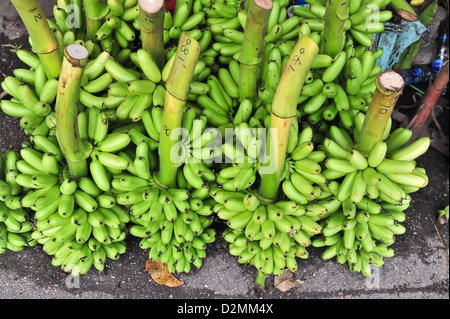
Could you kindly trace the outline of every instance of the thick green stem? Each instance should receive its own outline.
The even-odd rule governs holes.
[[[138,20],[142,35],[142,47],[151,54],[152,57],[161,71],[165,64],[164,39],[164,28],[165,6],[164,0],[139,0],[139,6],[140,8]]]
[[[321,52],[330,56],[334,57],[340,52],[341,52],[344,46],[345,32],[343,31],[345,22],[349,18],[348,8],[348,4],[349,0],[327,0],[326,5],[324,27],[324,36],[322,44]]]
[[[84,4],[84,8],[86,17],[86,32],[89,38],[93,40],[95,39],[95,35],[99,28],[102,26],[103,22],[102,20],[109,14],[110,10],[107,5],[106,1],[102,0],[83,0]]]
[[[172,152],[176,149],[176,145],[179,141],[178,136],[171,136],[171,133],[182,127],[182,122],[183,114],[196,64],[200,54],[200,44],[193,38],[183,32],[181,36],[172,68],[166,83],[166,95],[162,119],[162,125],[160,138],[159,151],[160,166],[158,175],[156,178],[159,185],[163,187],[170,188],[176,187],[176,176],[178,167],[182,164]]]
[[[74,44],[66,47],[64,51],[64,56],[58,88],[55,107],[56,119],[56,132],[58,141],[61,149],[68,163],[70,173],[72,178],[78,178],[87,175],[87,167],[86,160],[90,155],[92,151],[92,146],[89,142],[80,139],[78,129],[78,112],[80,88],[82,77],[88,58],[88,52],[83,46]]]
[[[39,57],[44,68],[46,74],[48,78],[58,78],[61,68],[62,58],[58,49],[58,45],[48,24],[47,19],[38,1],[36,0],[11,0],[11,1],[19,14],[27,30],[33,44],[33,50]]]
[[[355,146],[357,150],[366,155],[368,154],[374,144],[382,139],[386,126],[391,116],[394,107],[399,97],[403,90],[405,83],[402,77],[397,73],[393,71],[384,71],[376,78],[376,89],[374,93],[370,104],[366,114],[364,122],[359,135],[358,140]]]
[[[258,193],[261,198],[270,201],[274,201],[277,196],[279,186],[285,163],[287,145],[288,141],[290,128],[292,121],[297,115],[297,102],[300,94],[307,74],[311,66],[319,51],[317,44],[308,36],[302,35],[295,46],[283,72],[276,92],[272,104],[272,112],[270,120],[270,129],[267,134],[266,151],[266,159],[259,171],[261,178],[261,183]]]
[[[258,69],[262,59],[263,49],[265,44],[264,39],[266,32],[269,16],[273,5],[271,0],[248,0],[249,6],[247,14],[246,25],[244,32],[244,36],[241,53],[239,57],[240,67],[240,100],[242,101],[247,98],[254,99],[256,93],[258,74]]]

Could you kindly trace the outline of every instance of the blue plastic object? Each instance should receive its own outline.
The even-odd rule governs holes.
[[[392,69],[393,65],[398,62],[400,56],[404,51],[407,48],[413,43],[420,39],[428,30],[420,21],[410,22],[403,20],[399,24],[395,24],[388,22],[384,23],[385,27],[383,32],[376,34],[374,40],[377,47],[383,49],[383,55],[377,60],[376,64],[381,66],[383,71]]]

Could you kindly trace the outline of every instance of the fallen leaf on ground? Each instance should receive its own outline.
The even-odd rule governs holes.
[[[148,258],[145,265],[145,270],[151,275],[152,279],[160,285],[165,285],[171,287],[175,287],[180,286],[184,284],[183,282],[179,280],[168,271],[167,266],[163,264],[159,261],[152,261]]]
[[[285,292],[304,283],[303,281],[293,279],[293,273],[289,270],[287,268],[283,274],[279,276],[275,276],[274,281],[275,288],[283,292]]]

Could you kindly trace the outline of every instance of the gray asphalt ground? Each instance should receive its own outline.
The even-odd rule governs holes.
[[[371,276],[367,278],[350,272],[347,265],[340,265],[333,260],[324,262],[320,257],[322,248],[309,249],[310,257],[305,260],[299,260],[299,270],[294,274],[294,278],[304,283],[284,293],[274,287],[273,276],[267,279],[266,292],[260,291],[253,283],[256,273],[254,268],[241,265],[228,252],[227,243],[221,238],[209,245],[203,267],[177,276],[184,284],[176,289],[158,285],[144,269],[148,252],[140,249],[136,239],[128,238],[128,251],[116,261],[109,261],[104,272],[99,272],[93,269],[79,279],[75,279],[50,264],[50,257],[38,246],[16,253],[10,251],[0,256],[0,299],[176,299],[178,304],[183,305],[185,301],[200,304],[207,299],[242,299],[255,302],[261,299],[283,300],[306,299],[449,299],[448,225],[438,225],[437,212],[449,203],[449,165],[448,158],[434,149],[430,150],[418,160],[418,164],[426,169],[430,181],[428,186],[412,195],[413,202],[406,212],[408,217],[403,224],[407,230],[406,234],[398,237],[393,247],[397,253],[394,257],[385,259],[384,268],[373,267]],[[9,51],[8,44],[20,43],[27,47],[26,34],[23,26],[10,1],[2,0],[0,4],[0,61],[1,69],[0,80],[22,64]],[[6,115],[0,109],[0,149],[3,153],[10,147],[19,149],[24,137],[17,120]],[[438,119],[448,136],[448,110]],[[40,1],[50,18],[54,1]],[[409,99],[406,90],[403,99]],[[216,224],[218,229],[223,228],[222,224]]]

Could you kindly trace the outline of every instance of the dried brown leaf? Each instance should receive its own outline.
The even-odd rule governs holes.
[[[184,283],[176,278],[176,277],[167,270],[167,265],[162,264],[159,260],[154,261],[147,259],[145,266],[145,270],[151,275],[152,279],[160,285],[165,285],[171,287],[175,287],[183,285]]]
[[[303,284],[304,282],[302,281],[293,279],[293,273],[289,270],[287,268],[283,274],[279,276],[275,276],[274,281],[275,288],[283,292],[285,292],[291,289]]]

